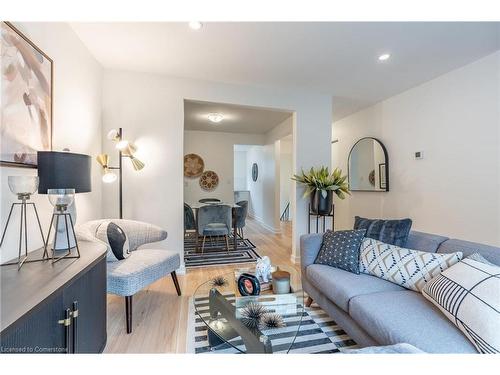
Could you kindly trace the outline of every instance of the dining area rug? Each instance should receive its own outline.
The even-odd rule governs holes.
[[[196,240],[193,236],[185,237],[184,242],[184,258],[186,268],[191,268],[215,266],[234,264],[254,263],[261,257],[258,252],[255,245],[248,238],[237,238],[237,246],[235,251],[233,245],[233,238],[231,234],[229,237],[229,251],[227,251],[225,239],[221,237],[206,238],[203,254],[201,251],[201,238],[199,242],[198,251],[196,249]]]

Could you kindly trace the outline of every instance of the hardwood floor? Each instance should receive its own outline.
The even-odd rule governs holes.
[[[195,291],[198,285],[217,275],[228,273],[238,266],[231,266],[212,267],[187,270],[186,275],[178,275],[179,282],[182,290],[182,296],[178,297],[171,276],[163,278],[135,295],[133,299],[133,332],[127,335],[125,325],[125,303],[123,297],[108,295],[108,340],[104,353],[186,353],[186,341],[188,306],[189,299]],[[292,282],[296,287],[300,282],[300,266],[291,263],[291,223],[282,223],[282,234],[274,234],[263,228],[256,221],[249,219],[245,231],[245,237],[249,238],[256,246],[260,254],[269,256],[273,264],[285,266],[292,271]]]

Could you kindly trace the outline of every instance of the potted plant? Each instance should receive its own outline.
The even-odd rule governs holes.
[[[303,196],[306,197],[311,196],[311,209],[312,213],[322,215],[328,215],[332,211],[333,203],[333,192],[341,199],[345,199],[346,194],[350,194],[346,180],[348,176],[342,176],[342,170],[337,168],[330,174],[327,167],[322,167],[318,169],[312,168],[307,173],[302,170],[301,175],[294,175],[292,179],[306,186],[306,188]]]

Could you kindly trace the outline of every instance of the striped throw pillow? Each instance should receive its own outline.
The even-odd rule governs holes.
[[[467,258],[448,269],[427,283],[422,292],[423,296],[439,308],[449,320],[455,324],[476,347],[480,353],[500,353],[500,266],[488,264]]]

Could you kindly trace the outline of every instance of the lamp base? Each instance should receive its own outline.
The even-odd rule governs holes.
[[[58,210],[53,213],[46,242],[44,248],[44,257],[49,258],[48,253],[48,242],[53,224],[55,224],[56,232],[54,236],[54,240],[51,251],[51,256],[52,264],[62,259],[75,259],[80,258],[80,253],[74,229],[73,220],[71,215],[68,211]],[[60,243],[62,236],[58,233],[61,226],[64,228],[65,242]],[[76,249],[76,255],[72,255],[72,249]],[[72,246],[71,238],[74,242],[74,246]],[[64,251],[64,255],[58,255]]]

